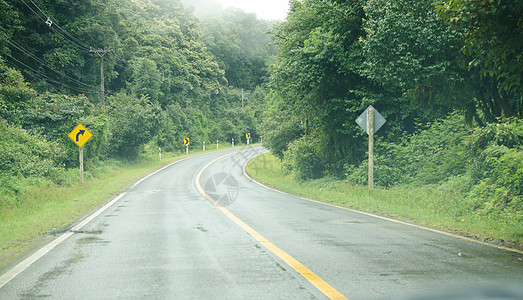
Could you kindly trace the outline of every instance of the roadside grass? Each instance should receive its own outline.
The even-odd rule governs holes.
[[[105,204],[108,200],[145,175],[166,165],[184,158],[188,156],[184,154],[163,153],[161,161],[157,156],[151,156],[134,163],[106,162],[102,165],[86,171],[84,184],[79,184],[79,170],[69,170],[66,176],[72,178],[77,178],[76,183],[66,186],[60,186],[43,182],[33,184],[25,187],[18,200],[18,205],[6,207],[0,207],[0,273],[15,262],[47,241],[46,236],[58,234],[65,231],[81,217]],[[203,151],[189,153],[191,157],[203,153]],[[221,151],[231,147],[220,147]],[[216,151],[210,150],[205,153]]]
[[[470,211],[464,209],[463,196],[455,189],[444,189],[437,185],[428,185],[419,187],[409,186],[388,189],[376,188],[370,192],[366,186],[355,185],[342,180],[338,180],[331,178],[324,178],[316,180],[304,181],[296,180],[282,172],[280,160],[269,152],[257,157],[250,161],[246,169],[249,175],[256,180],[266,185],[291,194],[364,212],[370,213],[456,234],[523,250],[523,224],[512,224],[504,218],[494,216],[487,218],[479,216]]]

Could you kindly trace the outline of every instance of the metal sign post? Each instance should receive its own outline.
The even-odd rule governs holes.
[[[373,152],[374,144],[374,134],[385,124],[386,120],[371,104],[356,120],[356,123],[369,135],[368,152],[368,182],[369,190],[373,190],[374,172],[373,173],[374,166],[373,158],[374,154]]]

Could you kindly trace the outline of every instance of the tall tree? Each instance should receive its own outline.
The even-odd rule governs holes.
[[[273,90],[271,102],[274,108],[280,107],[293,117],[287,119],[303,129],[287,131],[288,126],[282,126],[268,119],[266,129],[276,139],[268,142],[279,147],[276,151],[282,153],[296,138],[297,133],[311,137],[303,139],[303,144],[314,143],[326,144],[323,151],[313,152],[321,156],[319,160],[335,169],[341,168],[345,162],[357,160],[363,152],[358,138],[359,132],[352,126],[358,112],[376,99],[368,93],[374,85],[361,74],[364,58],[359,38],[365,34],[362,28],[363,8],[364,1],[337,1],[306,0],[304,1],[292,1],[287,21],[278,26],[274,35],[278,50],[271,79],[271,86]],[[314,141],[314,136],[321,140]],[[323,171],[314,167],[319,172]]]
[[[523,94],[523,2],[508,0],[485,1],[463,0],[443,0],[438,2],[438,9],[447,22],[453,26],[462,29],[464,45],[463,50],[470,58],[469,66],[474,69],[478,69],[484,76],[489,76],[497,79],[501,89],[508,93]]]

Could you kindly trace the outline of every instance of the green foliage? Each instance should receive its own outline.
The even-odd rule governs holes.
[[[441,17],[439,17],[431,0],[403,0],[397,1],[375,0],[369,0],[365,7],[366,19],[364,24],[367,34],[362,41],[365,53],[365,74],[390,88],[398,90],[416,102],[432,108],[436,111],[448,107],[455,108],[456,104],[466,100],[469,95],[464,94],[467,90],[459,87],[470,81],[457,52],[461,44],[458,35],[458,31],[444,23]],[[471,104],[466,102],[461,104],[460,108],[466,107]]]
[[[375,142],[375,148],[374,179],[376,184],[386,187],[390,186],[410,184],[422,185],[439,183],[466,172],[470,160],[467,154],[466,142],[470,131],[465,125],[463,115],[453,114],[444,119],[436,121],[430,124],[425,124],[426,128],[413,135],[406,134],[401,143],[393,143],[380,139]],[[358,167],[348,166],[348,177],[351,181],[365,185],[367,181],[367,161],[363,161]]]
[[[0,60],[0,117],[12,124],[21,124],[21,120],[26,112],[31,106],[32,99],[36,96],[36,91],[30,88],[28,83],[26,83],[20,71],[7,67]]]
[[[118,94],[107,99],[110,102],[109,113],[111,117],[110,122],[110,135],[109,142],[110,152],[117,157],[130,158],[136,158],[143,146],[153,138],[158,130],[158,107],[151,105],[147,97],[136,98],[123,94]]]
[[[127,84],[128,89],[132,92],[135,97],[141,97],[146,96],[154,102],[157,102],[160,96],[161,78],[160,72],[158,70],[155,62],[147,58],[135,58],[129,62],[132,74],[131,77],[131,82]]]
[[[271,42],[270,37],[267,33],[272,24],[268,21],[258,20],[254,14],[250,14],[236,9],[229,9],[224,11],[220,14],[202,19],[202,38],[211,53],[217,58],[221,68],[225,71],[225,75],[230,86],[252,90],[266,82],[269,76],[268,63],[268,57],[273,53],[273,47],[268,46]]]
[[[520,226],[523,219],[523,121],[516,119],[509,119],[505,121],[473,129],[465,126],[461,115],[453,114],[442,120],[431,123],[414,135],[406,135],[402,143],[398,144],[379,140],[376,144],[374,176],[376,186],[393,187],[402,187],[436,186],[439,190],[455,192],[459,195],[455,202],[454,216],[457,220],[469,215],[500,223],[500,226]],[[359,166],[347,166],[348,180],[360,184],[366,184],[367,176],[367,162],[363,161]]]
[[[463,50],[470,58],[469,66],[474,69],[479,69],[482,75],[493,77],[499,80],[500,87],[505,93],[523,94],[523,85],[522,81],[523,73],[523,3],[519,1],[506,0],[490,1],[458,0],[443,0],[438,2],[438,10],[449,24],[463,29],[463,39],[465,43]]]
[[[315,135],[308,135],[301,137],[301,138],[290,143],[284,154],[285,159],[282,165],[285,170],[289,173],[291,173],[299,179],[314,179],[322,177],[324,174],[326,162],[324,155],[325,151],[325,138],[321,138],[320,134]]]
[[[493,167],[492,171],[496,185],[505,187],[511,195],[519,196],[521,205],[523,205],[523,184],[523,149],[513,149],[515,148],[509,150],[496,161],[492,163]]]
[[[523,204],[523,172],[523,120],[509,119],[504,122],[495,123],[475,130],[469,142],[469,146],[471,150],[473,166],[470,171],[472,178],[477,184],[471,188],[468,197],[475,200],[473,209],[479,209],[486,215],[493,212],[505,214],[510,214],[514,217],[522,218]]]
[[[287,149],[290,142],[295,140],[302,136],[304,132],[303,124],[283,103],[280,99],[274,98],[277,97],[273,95],[268,97],[268,99],[264,113],[264,117],[263,130],[265,138],[264,143],[281,161],[284,157],[284,153]]]
[[[271,91],[267,100],[269,106],[265,118],[266,142],[281,158],[292,142],[310,133],[322,132],[326,144],[321,155],[330,172],[337,173],[345,161],[355,161],[362,155],[359,129],[351,125],[360,112],[369,104],[374,103],[375,93],[370,92],[373,83],[369,82],[361,73],[364,57],[358,39],[364,32],[361,25],[363,13],[362,5],[364,1],[353,1],[345,3],[334,3],[330,1],[307,0],[307,1],[291,1],[291,8],[287,21],[276,27],[274,35],[278,50],[270,82]]]
[[[9,125],[4,121],[0,119],[0,176],[43,177],[48,176],[52,176],[63,169],[60,165],[63,155],[63,151],[57,142],[49,142],[42,136],[29,134],[28,132],[21,128]]]

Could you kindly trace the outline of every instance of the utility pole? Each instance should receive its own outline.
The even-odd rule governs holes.
[[[113,52],[111,47],[106,47],[103,49],[98,49],[96,50],[91,47],[90,48],[90,52],[94,52],[95,53],[100,57],[101,63],[101,92],[102,108],[104,105],[105,100],[104,83],[103,64],[103,58],[105,54]]]
[[[250,93],[246,93],[242,87],[241,92],[241,106],[243,111],[244,109],[244,105],[245,95],[248,94],[252,94]]]

